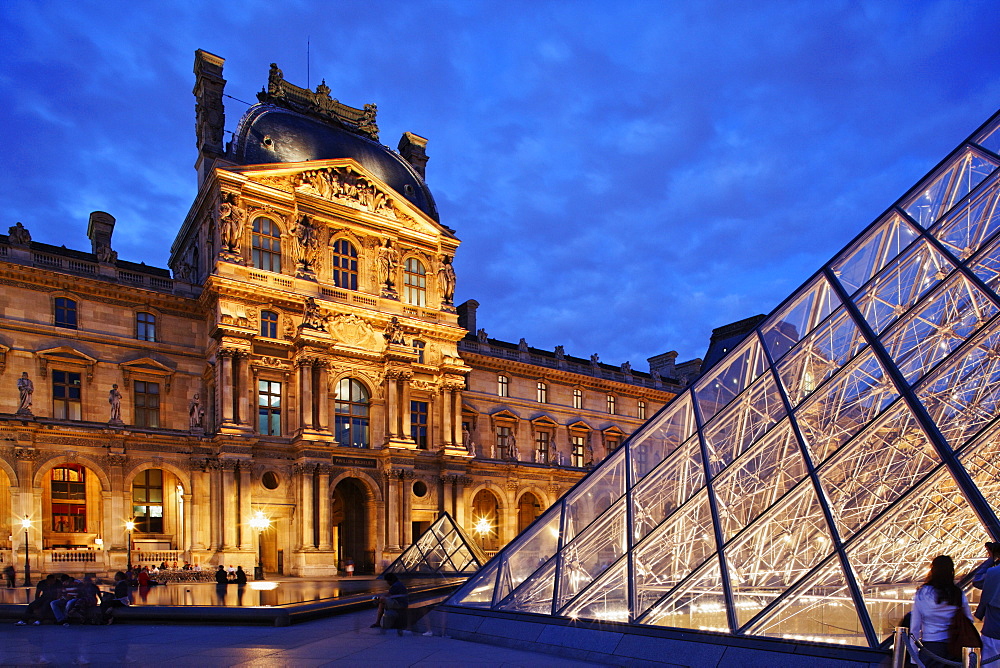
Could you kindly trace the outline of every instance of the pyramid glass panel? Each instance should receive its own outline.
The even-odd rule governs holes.
[[[473,573],[486,563],[486,556],[475,542],[469,538],[447,513],[442,513],[435,522],[384,571],[400,574],[414,574],[457,575]]]
[[[808,280],[718,362],[635,433],[453,596],[450,604],[593,620],[856,645],[878,645],[907,611],[933,557],[949,553],[963,576],[977,566],[985,540],[1000,540],[1000,176],[1000,112]],[[449,540],[438,541],[453,560]]]
[[[793,640],[833,642],[839,644],[867,646],[868,642],[859,616],[838,559],[834,556],[826,564],[787,595],[759,621],[751,626],[748,633]]]

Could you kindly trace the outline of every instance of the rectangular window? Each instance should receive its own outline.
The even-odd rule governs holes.
[[[158,383],[134,381],[134,399],[135,425],[139,427],[156,428],[160,427],[159,416],[160,396]]]
[[[606,446],[608,455],[618,448],[619,444],[618,438],[612,439],[610,438],[606,440]]]
[[[261,335],[262,337],[271,338],[277,338],[278,314],[270,311],[261,311],[260,317]]]
[[[76,329],[78,325],[77,312],[77,304],[74,300],[66,298],[55,298],[55,305],[54,322],[55,326]]]
[[[82,420],[81,390],[81,373],[53,370],[52,375],[53,389],[53,417],[59,419]]]
[[[416,362],[420,364],[425,364],[425,342],[415,339],[412,342],[412,347],[414,352],[417,356]]]
[[[506,376],[501,374],[497,376],[498,388],[497,392],[499,397],[509,397],[509,378]]]
[[[571,442],[572,449],[571,456],[571,466],[581,468],[585,465],[585,453],[586,437],[581,435],[571,435]]]
[[[86,532],[86,490],[85,469],[82,465],[72,464],[52,469],[50,482],[51,500],[52,530],[59,533],[73,533]]]
[[[496,440],[494,458],[505,460],[509,458],[509,449],[512,433],[510,427],[502,426],[496,428]]]
[[[551,435],[549,432],[541,431],[536,433],[536,462],[539,463],[545,464],[549,463],[550,453]]]
[[[258,386],[258,433],[262,435],[281,435],[281,382],[260,380]]]
[[[573,409],[583,409],[583,395],[582,390],[578,389],[573,389]]]
[[[143,341],[156,341],[155,331],[156,323],[156,319],[154,315],[146,312],[141,312],[136,314],[136,338]]]
[[[646,419],[646,403],[643,401],[639,401],[637,409],[637,417],[640,419]]]
[[[428,449],[428,402],[416,401],[411,401],[411,436],[419,449]]]
[[[616,415],[616,397],[613,395],[607,395],[607,410],[608,414],[612,415]]]
[[[547,398],[547,383],[539,381],[537,384],[537,401],[540,403],[548,403]]]
[[[163,533],[163,503],[164,499],[163,480],[163,473],[161,469],[147,469],[137,474],[133,481],[133,513],[135,524],[135,531],[142,533]]]

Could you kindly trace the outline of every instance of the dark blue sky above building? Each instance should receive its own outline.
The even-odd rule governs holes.
[[[480,301],[479,324],[494,337],[550,349],[562,343],[569,354],[646,368],[645,358],[672,349],[685,359],[703,354],[712,328],[753,314],[767,313],[1000,107],[1000,4],[992,1],[754,2],[350,2],[116,3],[10,0],[0,5],[6,47],[0,51],[0,116],[6,129],[5,166],[0,172],[0,229],[22,221],[36,240],[85,250],[88,212],[103,209],[118,218],[114,246],[122,259],[165,266],[171,242],[196,193],[192,53],[199,47],[226,58],[227,94],[250,103],[266,81],[269,63],[276,61],[292,84],[307,85],[306,42],[310,41],[309,85],[325,80],[335,98],[353,106],[377,103],[382,142],[394,148],[403,130],[429,138],[427,177],[444,222],[460,236],[457,299]],[[233,130],[247,105],[227,97],[227,130]]]

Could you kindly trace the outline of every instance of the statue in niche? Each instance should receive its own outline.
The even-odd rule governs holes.
[[[470,455],[476,456],[476,449],[472,439],[472,436],[467,425],[463,423],[462,428],[462,444]]]
[[[318,250],[318,241],[316,228],[307,216],[303,215],[296,224],[293,232],[299,271],[305,274],[312,274]]]
[[[113,384],[112,388],[109,392],[108,398],[108,402],[110,406],[110,416],[109,423],[118,424],[122,423],[121,416],[121,403],[122,395],[118,388],[118,384]]]
[[[303,322],[301,327],[324,331],[326,319],[322,314],[320,308],[313,297],[307,297],[304,307]]]
[[[217,213],[217,221],[223,251],[235,254],[239,252],[243,229],[247,213],[238,207],[236,194],[230,193],[222,193]]]
[[[488,343],[488,336],[486,330],[483,328],[479,328],[477,334],[477,339],[479,343],[484,345]]]
[[[189,405],[189,425],[192,430],[203,428],[203,423],[204,411],[201,406],[200,393],[195,393]]]
[[[519,461],[519,453],[516,438],[513,432],[508,436],[507,443],[508,456],[511,461]]]
[[[31,235],[21,222],[17,222],[15,226],[11,226],[8,230],[8,242],[13,246],[28,247],[31,241]]]
[[[399,260],[399,256],[398,252],[392,245],[391,240],[386,239],[384,245],[379,248],[378,256],[379,276],[379,280],[381,284],[390,289],[394,286],[393,275]]]
[[[31,407],[32,405],[32,397],[34,389],[33,383],[29,377],[28,372],[22,372],[21,376],[17,381],[17,386],[19,393],[19,406],[17,410],[17,414],[22,415],[32,415]]]
[[[451,256],[443,256],[441,265],[438,271],[438,279],[442,294],[442,302],[446,305],[452,305],[456,286],[456,274],[452,262]]]

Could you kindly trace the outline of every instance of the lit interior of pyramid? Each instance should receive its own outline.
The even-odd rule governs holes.
[[[997,422],[1000,387],[1000,120],[999,113],[799,289],[717,364],[654,417],[468,581],[449,601],[450,605],[557,616],[877,647],[903,616],[934,555],[951,554],[961,575],[971,571],[983,557],[983,541],[1000,539],[1000,426]]]
[[[474,573],[487,561],[485,555],[476,543],[468,537],[448,513],[442,513],[429,528],[384,571],[398,574],[419,575],[466,575]]]

